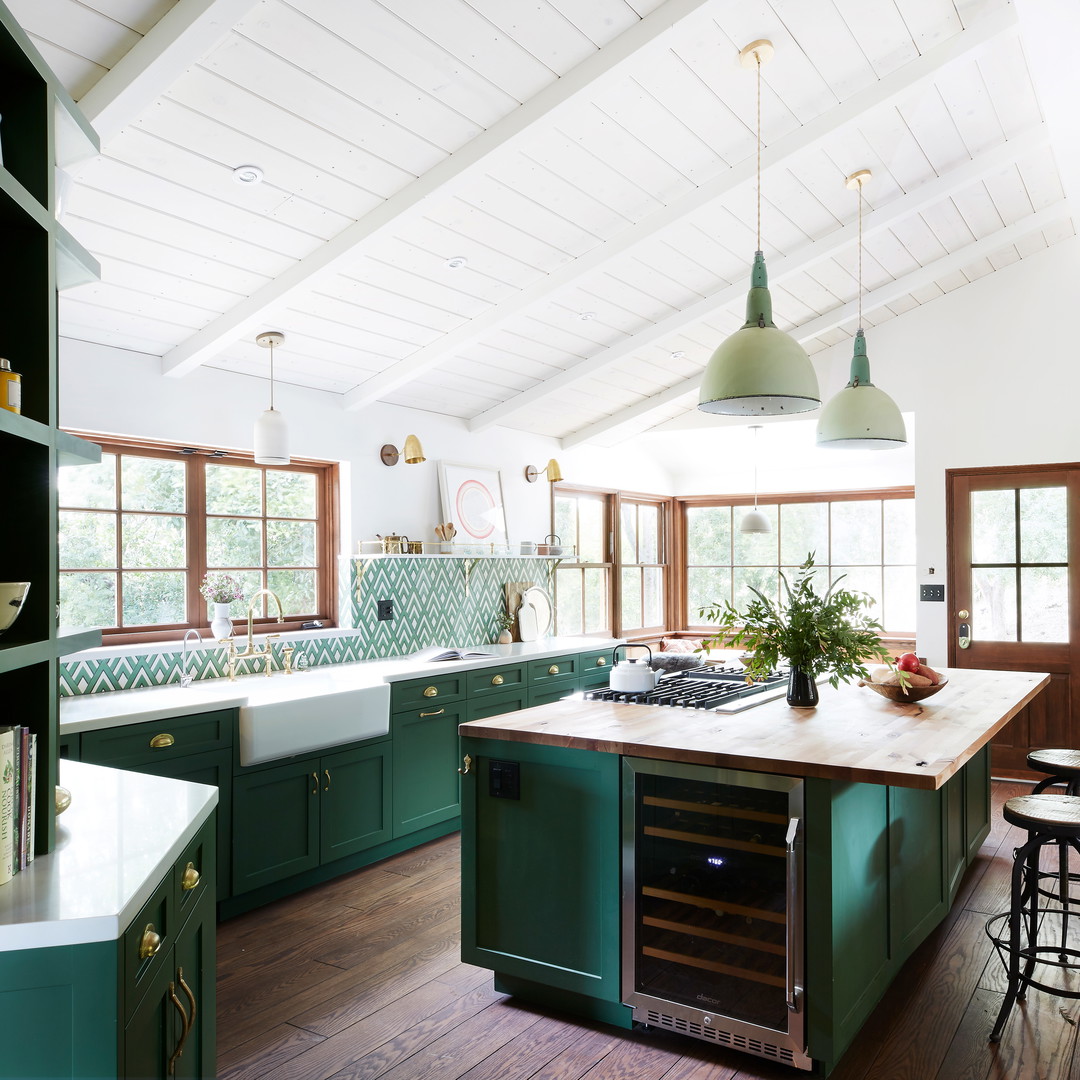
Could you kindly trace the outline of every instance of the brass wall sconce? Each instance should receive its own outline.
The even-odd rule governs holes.
[[[403,458],[406,464],[412,464],[423,463],[426,459],[420,441],[414,434],[406,437],[403,450],[399,451],[393,444],[386,444],[381,447],[380,458],[383,464],[387,466],[392,466],[398,464],[399,458]]]
[[[547,480],[552,483],[559,482],[564,479],[559,465],[556,459],[550,459],[547,465],[542,469],[538,469],[534,466],[526,466],[525,471],[525,477],[528,482],[532,483],[537,481],[541,475],[546,474]]]

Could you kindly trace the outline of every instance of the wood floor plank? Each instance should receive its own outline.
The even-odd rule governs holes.
[[[218,1051],[217,1080],[261,1080],[275,1068],[290,1061],[323,1040],[322,1036],[283,1023],[272,1029],[260,1031],[250,1042]]]
[[[578,1033],[568,1047],[535,1073],[530,1080],[579,1080],[618,1045],[623,1035],[612,1028],[575,1022],[574,1026]]]

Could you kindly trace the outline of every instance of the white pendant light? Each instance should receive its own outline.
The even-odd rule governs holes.
[[[263,332],[256,337],[256,342],[259,346],[270,349],[270,407],[255,421],[253,442],[255,463],[267,465],[286,465],[290,463],[287,425],[283,416],[274,406],[274,348],[284,343],[284,335],[279,332]]]
[[[739,52],[742,66],[757,68],[757,243],[746,306],[746,320],[743,326],[723,342],[712,354],[703,376],[698,407],[702,411],[727,415],[777,415],[814,410],[821,404],[816,375],[807,353],[794,338],[778,329],[773,322],[771,299],[761,241],[761,64],[771,59],[774,50],[771,42],[759,39]]]
[[[862,213],[863,209],[862,187],[871,177],[870,170],[859,170],[845,180],[846,187],[858,191],[859,201],[858,323],[848,384],[825,405],[818,422],[816,438],[817,445],[823,447],[859,449],[884,449],[897,448],[906,444],[906,428],[900,410],[889,396],[871,382],[862,321],[863,269]]]
[[[771,532],[771,524],[766,514],[758,508],[758,483],[757,476],[758,458],[757,447],[758,433],[763,425],[753,425],[749,428],[754,432],[754,508],[743,516],[740,522],[739,531],[745,534],[766,534]]]

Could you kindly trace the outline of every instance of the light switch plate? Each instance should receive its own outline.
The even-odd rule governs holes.
[[[922,584],[920,587],[920,593],[919,597],[920,601],[944,602],[945,597],[944,584]]]

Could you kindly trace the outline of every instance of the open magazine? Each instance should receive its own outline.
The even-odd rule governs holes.
[[[494,658],[494,654],[478,651],[472,651],[454,648],[444,648],[436,646],[415,652],[412,658],[427,662],[489,658]]]

